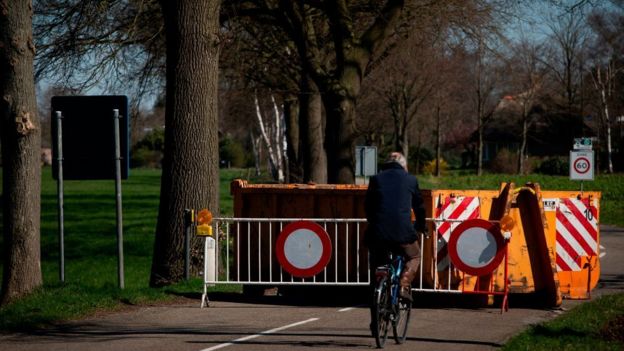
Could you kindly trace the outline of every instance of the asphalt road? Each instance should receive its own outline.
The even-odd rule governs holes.
[[[230,295],[211,296],[211,308],[199,309],[199,299],[186,299],[182,304],[133,308],[127,311],[64,323],[49,329],[19,334],[0,335],[0,350],[103,350],[175,350],[204,351],[222,349],[227,351],[246,350],[268,350],[273,351],[299,349],[352,350],[376,348],[368,329],[369,313],[364,306],[349,306],[347,298],[336,299],[329,303],[325,299],[311,303],[309,298],[290,299],[274,296],[251,301]],[[397,345],[389,339],[385,349],[400,350],[488,350],[498,348],[510,337],[531,325],[554,317],[583,301],[564,300],[562,307],[554,310],[531,307],[531,303],[511,298],[509,312],[501,314],[499,308],[469,308],[458,306],[457,301],[432,301],[426,296],[419,296],[421,302],[413,311],[406,345]],[[624,291],[624,229],[601,227],[601,245],[606,248],[606,254],[601,260],[601,278],[598,288],[593,291],[594,296]]]

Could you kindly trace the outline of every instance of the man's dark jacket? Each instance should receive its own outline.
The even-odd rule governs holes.
[[[416,177],[410,174],[399,164],[394,162],[384,164],[381,172],[371,178],[366,195],[365,207],[368,224],[365,240],[369,246],[379,242],[403,244],[414,242],[417,238],[416,231],[424,232],[425,226],[425,210]],[[416,216],[416,221],[413,225],[411,219],[411,209],[413,209]]]

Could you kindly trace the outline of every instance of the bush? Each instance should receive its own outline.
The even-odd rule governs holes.
[[[157,128],[147,133],[140,141],[135,144],[133,148],[139,149],[144,148],[149,150],[162,151],[164,150],[164,142],[165,136],[164,129],[160,128]]]
[[[554,157],[547,158],[541,162],[538,166],[536,170],[537,173],[549,175],[569,175],[569,157],[556,156]]]
[[[133,149],[131,159],[131,168],[160,168],[162,165],[163,152],[155,150],[150,150],[144,147],[136,149]]]
[[[423,173],[426,174],[436,175],[436,160],[434,159],[425,163],[424,167],[423,168]],[[443,159],[441,157],[439,165],[440,170],[440,174],[443,175],[448,171],[449,166],[447,162]]]
[[[505,149],[501,149],[496,155],[494,159],[489,164],[489,170],[494,173],[507,174],[518,174],[518,153]],[[532,157],[526,157],[524,161],[522,174],[530,174],[534,172],[539,162],[537,157],[530,156]]]
[[[131,153],[131,167],[136,168],[140,167],[151,168],[160,168],[163,156],[164,146],[164,129],[156,129],[146,134],[144,138],[137,142],[133,147]]]
[[[509,151],[509,150],[504,148],[504,149],[499,150],[494,158],[489,164],[489,170],[494,173],[513,174],[517,173],[517,163],[518,157],[517,153]]]
[[[245,167],[247,163],[246,154],[245,150],[241,143],[231,138],[225,137],[219,142],[219,148],[220,162],[221,166],[226,167],[231,167],[240,168]]]

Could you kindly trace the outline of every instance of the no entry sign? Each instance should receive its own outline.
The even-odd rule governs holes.
[[[593,151],[570,151],[570,180],[594,180],[594,156]]]
[[[448,244],[451,261],[458,269],[466,273],[477,276],[487,275],[497,268],[504,256],[504,241],[498,225],[482,219],[471,219],[460,223],[452,233]]]
[[[288,225],[282,230],[277,239],[276,246],[276,254],[278,261],[285,271],[296,277],[311,277],[321,272],[329,262],[331,256],[332,246],[329,236],[323,228],[314,222],[306,221],[297,221]]]

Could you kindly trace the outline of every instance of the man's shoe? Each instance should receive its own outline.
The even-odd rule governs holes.
[[[400,291],[400,296],[403,300],[411,302],[413,301],[411,286],[401,286]]]

